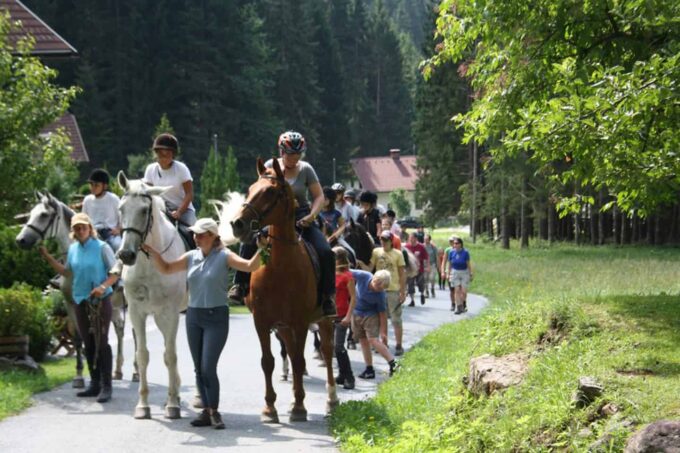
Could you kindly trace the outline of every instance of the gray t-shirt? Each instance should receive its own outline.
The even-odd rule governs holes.
[[[308,187],[314,183],[319,183],[319,180],[312,166],[308,163],[304,161],[299,161],[300,170],[296,178],[292,179],[285,179],[291,186],[298,204],[298,208],[308,208],[310,204],[307,197]],[[271,159],[265,163],[265,167],[269,168],[273,168],[273,160]]]
[[[227,258],[229,251],[226,249],[212,249],[208,256],[203,256],[201,249],[195,249],[188,253],[188,272],[187,276],[189,292],[189,307],[198,308],[213,308],[227,305],[227,293],[230,280],[228,276],[228,271]]]

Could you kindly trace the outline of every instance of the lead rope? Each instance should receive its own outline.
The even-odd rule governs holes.
[[[93,362],[93,368],[96,368],[100,349],[102,331],[101,318],[101,299],[93,297],[86,301],[87,313],[90,325],[88,333],[94,335],[95,351]]]

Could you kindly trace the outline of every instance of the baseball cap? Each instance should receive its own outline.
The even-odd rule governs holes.
[[[201,234],[206,232],[210,232],[217,236],[219,235],[218,230],[218,226],[216,222],[211,218],[202,218],[196,221],[193,226],[188,229],[197,234]]]
[[[87,214],[83,213],[76,213],[71,219],[71,227],[73,227],[76,225],[81,224],[90,225],[92,224],[91,220]]]
[[[386,239],[391,240],[392,238],[392,234],[390,231],[386,230],[383,230],[380,236],[381,239]]]

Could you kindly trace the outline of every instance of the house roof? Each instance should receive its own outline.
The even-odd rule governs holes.
[[[12,22],[17,21],[22,21],[19,27],[12,26],[8,36],[10,44],[15,48],[18,41],[27,35],[31,35],[35,40],[35,45],[31,52],[32,55],[41,56],[73,56],[77,54],[77,50],[44,22],[26,6],[18,0],[0,0],[0,10],[4,10],[8,11]]]
[[[418,178],[416,171],[416,156],[401,156],[398,150],[391,150],[390,155],[379,157],[356,158],[349,161],[364,190],[369,190],[375,192],[390,192],[396,189],[404,189],[408,191],[415,190],[416,182]]]
[[[66,113],[43,129],[39,134],[44,135],[56,132],[58,128],[63,128],[66,134],[69,137],[73,150],[70,157],[77,162],[89,162],[89,157],[83,141],[81,133],[75,116],[70,113]]]

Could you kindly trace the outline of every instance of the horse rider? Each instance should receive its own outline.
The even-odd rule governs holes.
[[[69,247],[65,266],[55,259],[44,246],[39,246],[39,252],[53,269],[61,275],[71,274],[73,278],[72,287],[78,330],[84,342],[87,363],[91,378],[88,388],[78,393],[78,397],[97,397],[97,402],[103,403],[110,400],[112,393],[112,351],[108,341],[108,333],[112,317],[111,288],[118,279],[118,275],[112,272],[115,262],[114,252],[107,243],[98,239],[96,230],[87,214],[79,212],[71,218],[71,238],[75,240]]]
[[[345,192],[346,194],[345,186],[341,183],[335,183],[330,187],[335,193],[335,207],[341,212],[342,216],[345,220],[345,222],[349,222],[351,219],[356,222],[359,213],[357,208],[353,204],[351,200],[345,200]]]
[[[176,137],[168,133],[162,133],[155,138],[152,146],[156,157],[156,162],[149,164],[146,168],[143,180],[146,184],[156,186],[168,186],[172,188],[161,195],[166,204],[170,217],[174,220],[187,227],[196,224],[196,213],[192,202],[193,198],[193,179],[190,171],[185,164],[175,159],[179,150],[179,144]]]
[[[286,131],[280,135],[278,140],[279,158],[279,164],[283,170],[286,181],[292,188],[297,204],[295,211],[296,224],[302,231],[302,238],[311,244],[318,254],[320,265],[320,285],[321,305],[324,316],[329,317],[336,317],[335,296],[335,263],[334,254],[323,234],[316,224],[315,220],[324,206],[324,195],[315,170],[310,164],[302,159],[307,147],[306,140],[300,133],[293,131]],[[229,292],[229,298],[242,303],[244,298],[248,291],[250,277],[249,273],[237,272],[234,278],[234,284]],[[247,259],[255,253],[257,246],[253,243],[241,243],[240,256]],[[270,169],[273,165],[273,159],[269,159],[264,165]],[[312,198],[311,204],[307,197],[308,191]]]
[[[99,238],[107,243],[114,252],[117,252],[121,244],[121,226],[119,210],[120,198],[109,190],[110,176],[106,170],[99,168],[92,171],[88,179],[89,187],[91,193],[84,198],[82,208],[82,212],[88,215],[92,221],[97,232]]]

